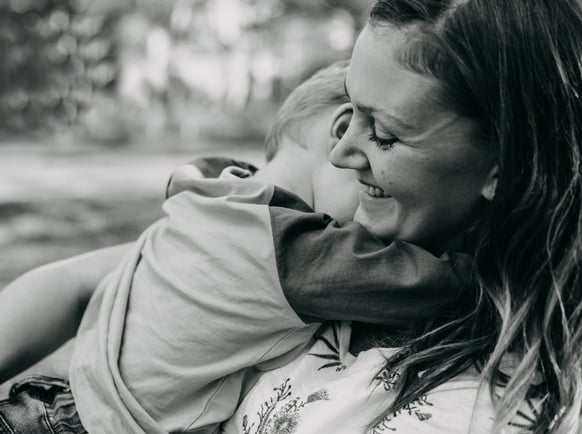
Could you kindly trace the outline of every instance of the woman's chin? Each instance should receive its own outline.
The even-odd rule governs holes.
[[[386,207],[380,207],[380,209],[370,209],[370,207],[363,205],[360,201],[360,205],[357,209],[354,216],[354,221],[357,222],[363,226],[369,231],[381,239],[386,242],[390,242],[394,240],[396,235],[395,225],[391,223],[392,219],[390,218],[391,214]]]

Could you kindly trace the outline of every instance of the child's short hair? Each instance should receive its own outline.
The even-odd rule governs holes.
[[[278,151],[281,139],[285,134],[296,140],[299,144],[303,144],[301,123],[317,114],[321,109],[334,106],[338,106],[349,101],[344,89],[344,83],[349,63],[349,60],[342,60],[318,71],[291,92],[275,116],[273,123],[265,139],[265,148],[266,160],[270,161]]]

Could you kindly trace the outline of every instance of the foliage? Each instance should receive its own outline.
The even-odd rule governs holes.
[[[0,51],[3,55],[3,60],[0,64],[0,131],[3,135],[24,131],[42,131],[74,123],[81,109],[88,103],[95,92],[110,88],[115,79],[114,43],[112,31],[115,19],[115,15],[98,15],[84,14],[85,5],[80,1],[58,0],[11,0],[0,3]]]
[[[215,134],[260,136],[268,124],[274,109],[294,86],[319,67],[348,56],[357,30],[362,26],[367,2],[347,0],[98,0],[3,0],[0,4],[0,50],[4,55],[0,67],[0,136],[73,130],[96,140],[123,144],[133,136],[160,137],[171,132],[190,138]],[[251,127],[242,132],[235,126],[240,124]]]

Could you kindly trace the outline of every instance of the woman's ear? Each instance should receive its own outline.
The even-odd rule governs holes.
[[[332,139],[338,140],[342,138],[349,126],[350,121],[352,117],[353,109],[351,103],[344,103],[335,110],[332,117],[332,123],[330,133]]]
[[[499,168],[497,164],[495,164],[492,169],[488,173],[486,181],[482,188],[481,193],[482,197],[490,202],[494,199],[496,193],[498,176]]]

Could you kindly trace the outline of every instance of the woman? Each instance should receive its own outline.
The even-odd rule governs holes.
[[[318,346],[282,370],[265,374],[246,398],[224,432],[267,433],[356,432],[356,425],[367,425],[374,432],[488,432],[507,431],[578,433],[582,396],[581,346],[582,164],[582,5],[575,0],[506,2],[499,0],[380,0],[373,7],[370,21],[356,43],[346,84],[355,111],[348,130],[330,156],[334,164],[356,170],[365,192],[371,186],[388,196],[381,200],[362,194],[355,220],[373,227],[376,232],[418,243],[437,252],[452,248],[463,231],[467,248],[475,254],[475,308],[464,317],[432,323],[425,334],[402,342],[400,348],[384,351],[384,366],[372,375],[373,363],[365,364],[380,350],[363,351],[355,360],[346,350],[347,331],[323,332]],[[320,368],[339,367],[342,371],[326,378],[307,363],[318,356],[329,362]],[[370,327],[360,337],[352,335],[352,349],[369,349]],[[387,393],[379,398],[371,386],[383,385]],[[484,398],[481,391],[491,394],[492,401]]]

